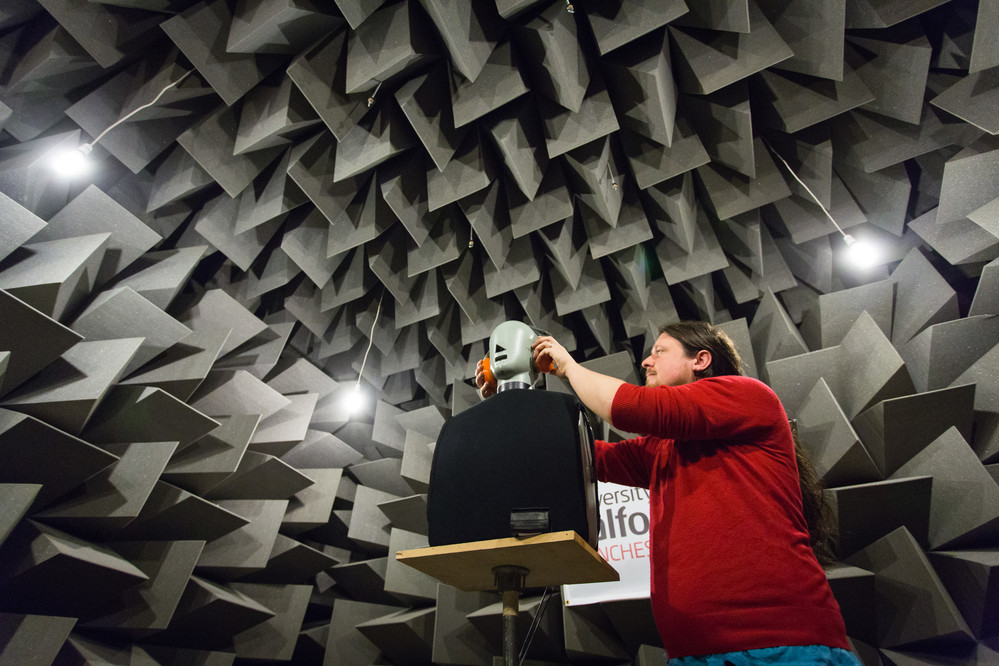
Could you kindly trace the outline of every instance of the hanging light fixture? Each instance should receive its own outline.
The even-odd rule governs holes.
[[[380,295],[374,318],[369,333],[369,339],[356,382],[350,391],[343,397],[343,405],[347,412],[352,415],[358,412],[363,408],[366,401],[363,393],[361,389],[361,382],[367,359],[373,343],[373,333],[379,318],[384,294],[384,289]]]
[[[81,176],[87,169],[89,162],[88,158],[94,147],[106,134],[139,112],[156,104],[163,95],[170,89],[180,84],[193,70],[189,70],[175,81],[162,88],[153,100],[136,108],[123,117],[114,122],[89,143],[85,143],[73,149],[68,149],[57,154],[52,161],[52,167],[61,177],[70,178]]]
[[[765,145],[782,163],[795,180],[802,186],[820,208],[841,235],[847,247],[847,256],[852,264],[857,267],[866,270],[883,263],[881,253],[875,245],[863,239],[858,239],[844,231],[817,197],[807,185],[795,172],[779,153],[771,146],[769,142],[763,139]]]

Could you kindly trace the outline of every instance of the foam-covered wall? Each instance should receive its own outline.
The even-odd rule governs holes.
[[[660,324],[695,317],[722,325],[736,340],[752,372],[778,392],[825,481],[840,531],[839,563],[828,571],[851,637],[865,664],[994,663],[998,659],[999,471],[999,13],[994,2],[923,0],[474,0],[5,0],[0,7],[0,664],[141,663],[490,664],[500,653],[500,604],[496,595],[458,592],[394,561],[394,552],[426,545],[426,498],[433,441],[447,417],[478,400],[471,379],[495,323],[516,318],[552,332],[589,365],[631,380]],[[647,600],[565,608],[554,599],[529,651],[537,662],[661,663]],[[69,180],[51,170],[54,155],[90,143],[89,172]],[[844,232],[882,252],[873,269],[847,262]],[[352,415],[343,407],[363,364],[364,409]],[[542,604],[531,596],[522,603],[522,635]]]

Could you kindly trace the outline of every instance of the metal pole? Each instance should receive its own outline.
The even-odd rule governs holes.
[[[503,648],[504,666],[517,666],[517,657],[518,653],[516,632],[517,626],[517,618],[519,610],[519,591],[506,591],[502,593],[503,603],[502,617],[503,625]]]
[[[518,652],[516,644],[516,628],[519,609],[519,597],[524,588],[525,579],[529,571],[525,568],[517,566],[500,566],[493,569],[494,576],[497,589],[502,594],[503,646],[503,666],[518,666],[517,661]]]

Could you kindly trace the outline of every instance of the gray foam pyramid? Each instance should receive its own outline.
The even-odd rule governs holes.
[[[828,572],[854,645],[865,663],[990,663],[995,660],[995,549],[999,544],[999,223],[998,13],[991,2],[925,0],[648,2],[315,0],[15,0],[0,7],[0,635],[0,663],[490,663],[501,653],[498,598],[458,592],[394,561],[396,551],[426,545],[426,505],[434,443],[445,420],[478,402],[472,378],[495,324],[513,318],[551,332],[586,365],[632,382],[661,324],[688,318],[711,320],[732,335],[753,374],[771,385],[798,426],[834,509],[844,563]],[[532,663],[661,663],[662,653],[647,599],[547,610],[529,657]],[[67,181],[51,172],[52,156],[91,143],[89,174]],[[848,264],[844,234],[880,245],[881,262],[865,271]],[[357,385],[369,402],[353,414],[341,402]],[[539,597],[527,597],[521,624],[538,613]]]

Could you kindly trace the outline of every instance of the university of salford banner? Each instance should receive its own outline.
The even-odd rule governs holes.
[[[580,605],[612,600],[648,598],[650,593],[649,491],[645,489],[630,487],[609,483],[598,483],[600,521],[598,551],[620,574],[620,581],[614,582],[563,586],[563,599],[567,605]]]

